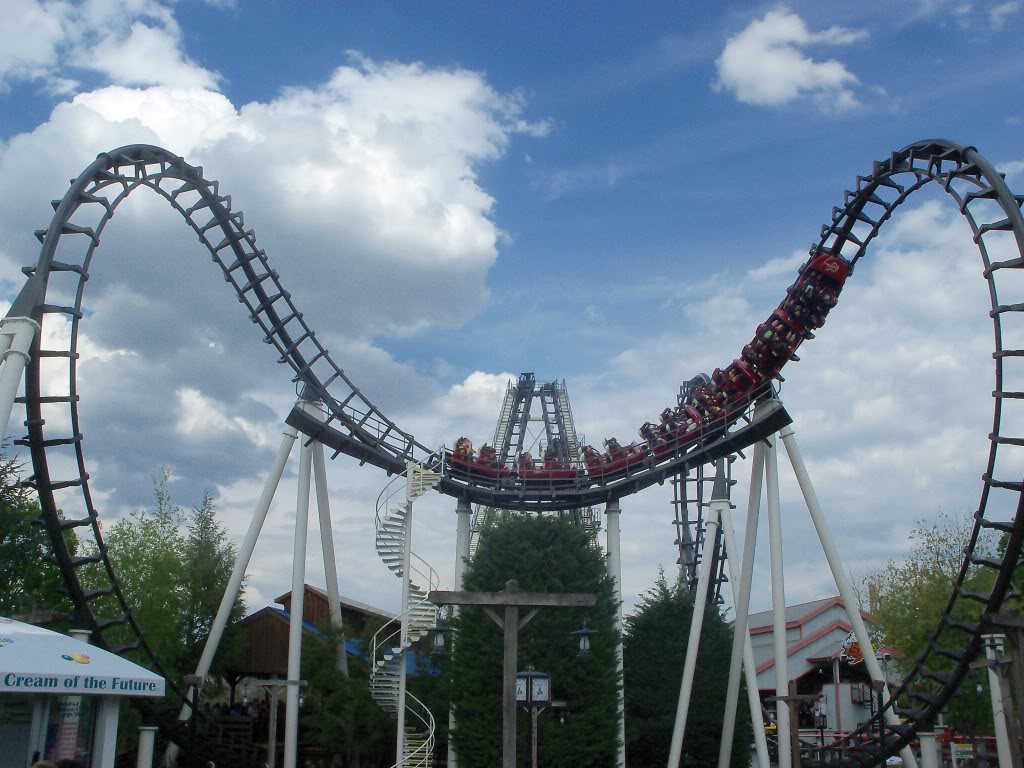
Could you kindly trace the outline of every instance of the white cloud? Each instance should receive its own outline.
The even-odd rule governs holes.
[[[1024,160],[1016,160],[1014,161],[1009,161],[999,164],[998,170],[1006,174],[1007,180],[1014,180],[1024,175]]]
[[[268,443],[268,434],[272,428],[268,429],[241,416],[229,414],[227,405],[205,395],[195,388],[185,387],[176,391],[177,407],[177,431],[183,438],[204,440],[215,439],[220,440],[233,433],[239,435],[257,446],[262,446]]]
[[[762,106],[778,106],[792,102],[802,97],[811,97],[822,111],[847,111],[860,106],[853,89],[860,80],[838,60],[816,61],[801,50],[810,45],[847,45],[864,39],[867,32],[835,26],[813,33],[800,16],[786,9],[777,9],[769,12],[729,39],[717,61],[717,77],[714,83],[715,89],[732,92],[740,102]]]
[[[137,20],[122,34],[111,34],[100,39],[89,49],[79,50],[73,60],[78,66],[93,69],[107,76],[112,82],[125,85],[164,85],[176,87],[215,88],[219,77],[184,57],[180,49],[180,32],[174,27],[151,26]]]
[[[1020,12],[1024,6],[1023,0],[1006,0],[1008,1],[999,3],[989,9],[989,19],[991,27],[997,30],[1002,28],[1005,24],[1008,18]]]
[[[798,267],[806,261],[808,257],[806,251],[797,251],[787,257],[775,258],[769,260],[762,265],[748,271],[747,278],[756,281],[762,281],[780,275],[792,275]]]
[[[0,26],[0,88],[15,79],[34,79],[43,77],[54,69],[57,63],[59,49],[66,37],[66,27],[71,10],[70,4],[63,2],[38,2],[34,0],[14,0],[4,5],[4,24]]]
[[[181,33],[171,9],[156,0],[142,0],[69,2],[62,0],[8,0],[4,7],[5,23],[0,30],[0,90],[19,80],[43,80],[50,92],[57,95],[72,92],[79,83],[64,70],[68,67],[104,75],[112,84],[133,85],[163,85],[187,87],[215,88],[220,77],[190,60],[181,50]]]

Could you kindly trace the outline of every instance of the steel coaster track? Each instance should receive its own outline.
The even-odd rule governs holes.
[[[265,339],[279,353],[278,362],[291,366],[294,381],[324,405],[324,421],[293,410],[287,422],[335,449],[392,472],[403,471],[406,461],[444,462],[444,453],[432,452],[384,416],[335,363],[298,311],[240,213],[231,210],[231,197],[220,195],[218,182],[205,180],[201,169],[160,148],[136,144],[102,154],[73,183],[63,199],[53,202],[55,213],[49,227],[36,233],[42,243],[40,258],[8,316],[29,316],[43,325],[48,314],[68,318],[71,330],[67,349],[43,349],[38,335],[26,374],[25,395],[27,436],[15,442],[30,447],[34,474],[26,482],[39,493],[42,515],[80,624],[93,630],[97,645],[121,653],[137,647],[149,657],[155,670],[163,672],[129,609],[107,554],[90,491],[79,421],[77,385],[78,342],[85,284],[102,233],[118,205],[134,190],[146,186],[167,200],[199,237]],[[1024,311],[1024,303],[1000,303],[997,278],[1024,267],[1024,222],[1021,215],[1022,196],[1014,196],[994,168],[972,147],[931,139],[894,152],[848,190],[812,249],[845,257],[854,267],[885,223],[911,194],[935,181],[951,196],[974,233],[988,283],[995,342],[995,400],[989,455],[974,527],[954,591],[928,646],[897,695],[921,705],[904,714],[911,720],[881,747],[889,754],[901,748],[919,727],[929,724],[959,685],[980,648],[983,622],[968,624],[954,619],[954,609],[961,598],[980,604],[984,618],[998,612],[1007,595],[1024,539],[1024,481],[994,476],[998,450],[1024,446],[1024,438],[1000,433],[1003,400],[1024,398],[1024,392],[1003,390],[1005,358],[1024,357],[1024,349],[1003,349],[1003,316]],[[655,465],[653,459],[621,477],[601,482],[584,479],[572,488],[519,488],[446,476],[437,487],[445,493],[504,508],[555,509],[600,503],[625,496],[701,463],[737,452],[791,421],[779,402],[770,403],[763,418],[753,419],[749,409],[755,399],[773,396],[768,385],[727,417],[734,430],[709,434],[686,453],[677,451]],[[42,392],[42,360],[67,365],[68,392],[57,395]],[[975,556],[975,546],[983,529],[1007,535],[1006,554],[999,560]],[[990,495],[996,489],[1016,496],[1016,512],[1011,520],[985,517]],[[96,555],[72,556],[62,534],[71,527],[92,535]],[[979,595],[964,588],[966,577],[975,566],[995,571],[993,591]],[[999,233],[1012,233],[1017,256],[1003,261],[992,261],[988,242]],[[73,284],[75,300],[69,305],[47,304],[47,289],[53,277]],[[78,476],[51,478],[49,459],[72,450]],[[78,575],[85,565],[101,565],[110,585],[86,591]],[[93,611],[96,599],[112,595],[118,608],[114,616],[100,617]],[[45,417],[69,408],[70,428],[56,426],[44,431]],[[123,645],[108,641],[104,633],[125,626],[137,640]],[[947,630],[962,633],[962,647],[940,647],[938,637]],[[953,664],[952,670],[937,672],[936,658]],[[854,736],[869,736],[870,722]]]
[[[980,653],[986,620],[998,613],[1011,591],[1011,578],[1020,563],[1024,533],[1024,484],[1019,477],[995,477],[997,455],[1024,445],[1024,438],[1001,433],[1001,418],[1005,400],[1024,398],[1024,392],[1004,390],[1005,360],[1024,356],[1024,349],[1003,348],[1003,318],[1024,311],[1024,303],[1003,303],[997,283],[1000,278],[1024,267],[1024,220],[1021,213],[1024,195],[1013,195],[1002,176],[975,148],[944,140],[926,140],[910,145],[873,164],[871,174],[857,177],[854,189],[844,192],[843,205],[833,208],[832,221],[823,226],[814,249],[843,256],[855,267],[886,222],[911,195],[934,181],[953,199],[972,231],[988,285],[994,338],[995,387],[992,430],[989,436],[989,454],[974,522],[956,583],[927,646],[886,707],[895,707],[907,724],[894,729],[888,726],[885,744],[880,743],[876,731],[881,712],[844,740],[845,746],[857,751],[831,755],[842,765],[874,764],[880,753],[890,756],[909,743],[919,729],[929,730],[968,672],[970,662]],[[988,530],[1006,536],[1005,554],[998,560],[975,554],[980,534]],[[965,588],[967,577],[977,568],[994,572],[992,591],[980,593]],[[1006,491],[1015,502],[1012,520],[998,517],[1002,510],[995,509],[987,516],[993,491]],[[981,615],[978,623],[957,620],[956,608],[961,599],[980,606]],[[1001,246],[1015,250],[1016,257],[1000,261],[992,259],[991,250]],[[911,702],[911,708],[902,708],[899,702]]]
[[[147,187],[168,201],[194,231],[262,333],[264,341],[277,349],[280,363],[291,366],[294,381],[322,402],[334,425],[349,429],[363,441],[401,456],[422,447],[388,420],[358,389],[332,359],[298,311],[251,230],[245,230],[243,213],[231,209],[231,197],[220,195],[218,182],[204,179],[202,170],[159,147],[136,145],[102,154],[74,181],[63,198],[52,202],[55,213],[47,229],[35,232],[42,245],[37,265],[23,269],[29,278],[8,316],[30,316],[42,326],[50,314],[65,317],[71,322],[68,346],[61,349],[42,348],[42,331],[36,337],[25,376],[25,396],[27,436],[14,441],[30,448],[33,473],[24,483],[37,491],[42,511],[39,522],[46,528],[80,627],[91,629],[97,646],[121,654],[138,649],[157,672],[168,677],[133,616],[108,556],[90,488],[80,425],[77,380],[78,347],[84,292],[92,260],[106,227],[120,203],[138,188]],[[47,367],[47,385],[54,380],[52,365],[66,366],[67,391],[59,396],[43,391],[43,360]],[[86,590],[79,573],[86,567],[101,568],[107,585]],[[73,555],[64,541],[64,532],[75,528],[81,543],[92,546],[89,556]],[[71,304],[47,303],[47,288],[58,283],[55,293],[75,296]],[[116,606],[113,615],[97,615],[96,600],[110,597]],[[72,464],[78,472],[56,478],[51,475],[51,459],[56,467]],[[128,643],[110,640],[111,633],[125,633],[127,627]],[[172,679],[171,689],[181,694]]]

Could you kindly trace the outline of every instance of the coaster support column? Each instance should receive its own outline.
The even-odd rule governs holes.
[[[788,694],[788,663],[786,636],[784,577],[776,438],[773,434],[768,440],[769,445],[765,457],[772,595],[774,652],[776,688],[776,730],[779,768],[791,768],[792,763],[791,744],[791,725],[788,709],[782,701]]]
[[[865,649],[863,655],[865,666],[872,681],[885,681],[885,676],[873,652],[869,635],[859,608],[859,603],[850,583],[825,518],[796,441],[791,424],[780,431],[781,437],[816,531],[860,648]],[[909,746],[899,750],[906,768],[918,768],[917,760]],[[883,709],[887,726],[896,727],[902,724],[891,706]],[[884,685],[882,692],[884,707],[890,700],[889,689]]]
[[[753,449],[744,546],[741,570],[738,579],[733,565],[737,551],[735,546],[730,509],[724,510],[722,523],[730,578],[736,614],[724,719],[718,764],[719,768],[729,768],[737,708],[741,667],[745,677],[757,759],[759,768],[769,768],[769,758],[759,697],[749,629],[747,623],[764,469],[765,444],[758,441]]]
[[[608,502],[606,506],[606,544],[608,573],[612,577],[614,586],[616,647],[618,738],[617,759],[617,768],[626,767],[625,736],[624,689],[623,680],[623,644],[621,568],[620,525],[620,502],[616,499]]]
[[[285,738],[283,768],[297,768],[299,698],[301,693],[299,682],[301,675],[301,652],[304,605],[304,585],[312,454],[312,440],[305,437],[300,452],[293,561],[291,597],[289,608],[289,637],[287,671],[288,675],[288,686],[286,695]]]
[[[704,551],[700,566],[682,678],[667,767],[678,768],[681,757],[688,711],[692,690],[703,620],[707,608],[706,600],[714,558],[711,553]],[[705,525],[705,541],[715,541],[720,516],[723,506],[728,507],[728,488],[720,459]]]
[[[456,512],[457,516],[456,555],[454,587],[455,591],[463,590],[465,572],[470,556],[472,509],[468,499],[460,498],[457,502]],[[453,743],[452,735],[457,726],[453,706],[449,711],[448,744],[448,768],[457,768],[457,757]],[[458,606],[452,605],[451,609],[453,617],[458,611]],[[451,645],[454,646],[454,638]]]
[[[341,633],[337,650],[337,666],[343,676],[348,677],[348,669],[343,628],[343,620],[340,603],[340,593],[333,537],[333,532],[323,446],[319,441],[313,443],[312,459],[320,530],[325,569],[325,576],[331,623],[335,630]]]

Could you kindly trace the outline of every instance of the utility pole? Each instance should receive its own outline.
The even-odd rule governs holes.
[[[508,580],[505,590],[498,592],[433,591],[428,594],[428,600],[435,605],[474,605],[483,608],[487,614],[504,632],[503,697],[503,755],[502,768],[516,768],[516,683],[518,659],[518,633],[536,614],[541,608],[592,607],[596,604],[596,596],[592,593],[549,593],[520,591],[517,580]],[[526,609],[527,613],[520,619],[520,609]],[[495,609],[504,608],[502,616]]]
[[[769,697],[764,701],[777,703],[777,711],[780,704],[786,704],[790,719],[790,743],[792,762],[792,768],[800,768],[800,754],[798,706],[801,701],[817,700],[821,698],[820,694],[798,694],[796,680],[790,680],[788,684],[788,695],[784,696]]]

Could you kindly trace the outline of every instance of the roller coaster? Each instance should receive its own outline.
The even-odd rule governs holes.
[[[120,203],[142,187],[162,197],[194,231],[262,337],[318,410],[296,406],[286,423],[332,450],[397,475],[413,463],[440,473],[436,489],[461,501],[505,509],[543,511],[580,508],[613,502],[764,441],[792,421],[774,388],[786,364],[798,361],[797,349],[821,326],[874,239],[907,199],[931,183],[949,195],[974,236],[988,290],[994,342],[993,418],[973,528],[958,579],[927,648],[893,698],[914,705],[901,712],[905,724],[891,730],[884,743],[872,742],[874,724],[868,723],[851,738],[867,740],[865,755],[896,752],[933,721],[963,680],[981,648],[982,623],[966,623],[955,618],[960,600],[979,604],[983,619],[999,612],[1008,596],[1024,538],[1024,480],[999,474],[997,458],[1024,445],[1024,436],[1002,433],[1001,418],[1006,402],[1024,398],[1024,392],[1005,388],[1003,378],[1024,349],[1004,347],[1004,322],[1024,311],[1024,301],[1004,277],[1024,269],[1024,196],[1012,194],[1001,174],[972,147],[943,140],[924,140],[905,147],[872,164],[833,208],[792,287],[736,358],[711,376],[690,381],[685,398],[639,428],[641,441],[625,447],[610,437],[603,451],[583,449],[584,457],[550,466],[501,462],[463,443],[450,449],[425,446],[388,417],[355,385],[309,326],[229,195],[186,160],[156,146],[130,145],[99,155],[54,203],[50,225],[36,232],[42,249],[4,323],[30,320],[39,329],[54,315],[71,322],[66,346],[44,346],[37,331],[28,350],[10,347],[5,357],[20,356],[25,361],[24,433],[15,441],[30,451],[32,472],[26,483],[37,492],[45,525],[80,627],[91,629],[97,645],[120,654],[138,648],[157,672],[163,670],[121,592],[116,571],[108,558],[90,485],[78,392],[78,363],[86,284],[105,230]],[[985,530],[1005,535],[1005,552],[998,558],[978,556],[974,547]],[[978,594],[965,588],[965,577],[975,567],[994,572],[992,591]],[[66,546],[64,534],[71,528],[95,545],[90,556],[76,556]],[[80,576],[86,565],[102,567],[108,583],[102,588],[85,589]],[[68,388],[56,396],[44,380],[43,361],[48,379],[59,366]],[[47,291],[58,279],[71,304],[51,303]],[[119,608],[111,615],[96,610],[100,596],[112,597]],[[953,647],[939,645],[939,635],[960,637]],[[127,645],[110,639],[126,629],[132,639]],[[1013,252],[1009,259],[995,257],[1004,244]],[[867,760],[848,752],[844,761]]]

